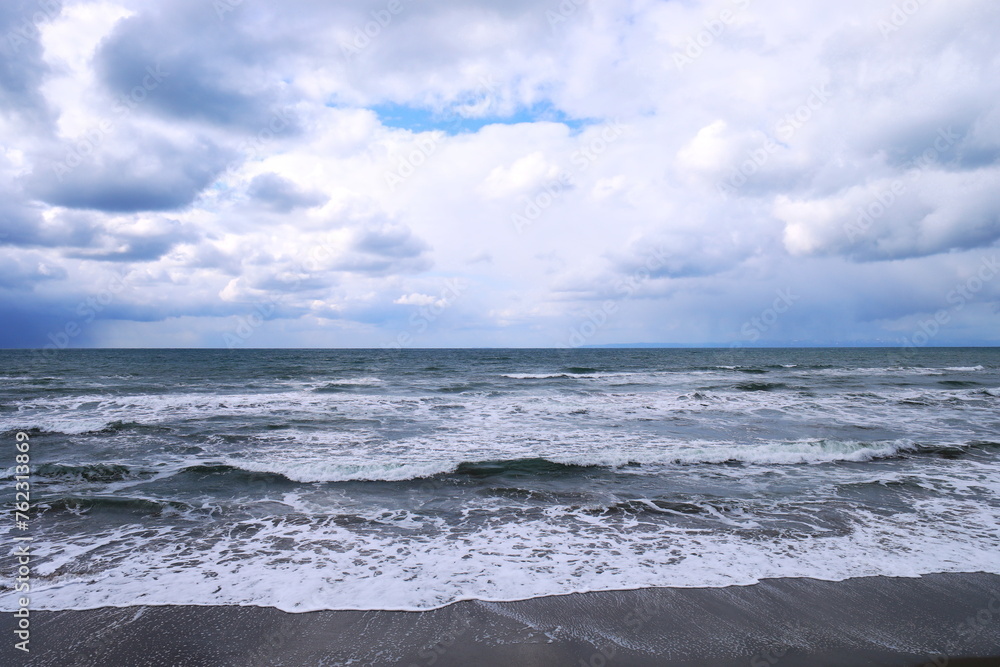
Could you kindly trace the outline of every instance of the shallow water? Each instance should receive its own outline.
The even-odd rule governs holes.
[[[1000,349],[654,350],[200,351],[64,350],[45,362],[30,352],[0,351],[0,430],[9,442],[20,429],[31,435],[36,609],[75,609],[134,604],[254,604],[296,611],[323,609],[427,609],[465,598],[504,600],[580,591],[662,586],[723,586],[772,577],[844,578],[877,574],[905,576],[936,572],[1000,570]],[[3,475],[13,487],[13,447]]]

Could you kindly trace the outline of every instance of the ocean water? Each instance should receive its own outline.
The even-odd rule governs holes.
[[[32,460],[33,608],[74,609],[143,604],[262,605],[295,612],[324,609],[429,609],[461,599],[508,600],[581,591],[663,586],[727,586],[773,577],[847,578],[870,575],[911,576],[933,572],[1000,571],[1000,350],[995,349],[650,350],[63,351],[44,361],[29,351],[0,351],[0,429],[7,453],[0,470],[13,498],[14,433],[29,432]],[[12,520],[0,524],[6,545],[15,532]],[[9,593],[12,580],[0,580],[0,591]]]

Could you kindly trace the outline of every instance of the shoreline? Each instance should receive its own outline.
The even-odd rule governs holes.
[[[641,665],[746,667],[837,665],[1000,665],[1000,574],[929,574],[918,578],[868,577],[835,582],[811,579],[769,579],[752,585],[721,588],[657,588],[569,594],[510,602],[461,601],[429,611],[322,611],[289,613],[268,607],[214,606],[141,606],[75,611],[32,611],[30,655],[13,649],[13,614],[0,615],[0,632],[5,639],[0,651],[3,664],[58,665],[402,665],[406,666],[489,665]]]

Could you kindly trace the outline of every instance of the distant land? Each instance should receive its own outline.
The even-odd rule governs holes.
[[[880,343],[876,342],[842,343],[824,342],[814,343],[796,343],[789,344],[763,343],[745,344],[735,346],[748,349],[813,348],[902,348],[898,343]],[[654,349],[658,348],[681,349],[704,349],[731,348],[732,344],[709,343],[701,344],[650,343],[618,343],[612,344],[580,346],[580,349]],[[928,345],[922,347],[931,348],[987,348],[998,347],[998,344],[982,343],[958,343],[947,345]]]

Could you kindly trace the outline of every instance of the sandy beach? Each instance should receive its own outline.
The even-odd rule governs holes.
[[[85,611],[34,611],[30,657],[14,650],[10,640],[2,647],[3,664],[58,665],[421,665],[525,665],[554,666],[611,665],[730,666],[999,665],[1000,657],[1000,576],[985,574],[940,574],[914,578],[861,578],[838,582],[797,579],[768,580],[752,586],[711,589],[653,589],[588,593],[501,603],[465,601],[427,612],[335,611],[289,614],[272,608],[197,606],[107,608]],[[6,613],[0,622],[5,637],[12,635],[13,617]]]

